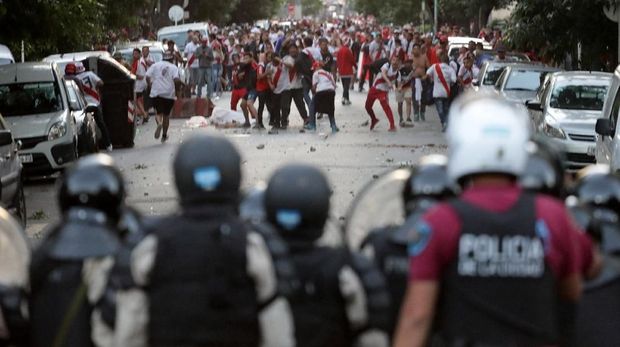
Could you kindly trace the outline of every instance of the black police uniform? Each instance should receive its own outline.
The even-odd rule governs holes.
[[[157,253],[148,288],[149,302],[154,303],[149,306],[149,341],[151,346],[257,346],[260,339],[258,323],[259,307],[253,281],[247,273],[246,244],[247,229],[236,219],[232,206],[228,208],[203,207],[184,211],[181,215],[166,219],[152,232],[158,239]]]
[[[460,252],[449,266],[443,279],[439,303],[438,329],[441,337],[450,344],[496,346],[504,345],[527,346],[543,345],[556,342],[559,338],[559,327],[558,306],[553,275],[545,260],[543,241],[537,235],[534,195],[522,194],[515,206],[505,213],[490,213],[460,200],[450,202],[462,223],[460,238]],[[498,257],[484,255],[484,242],[495,242],[502,245],[502,254]],[[517,243],[526,248],[512,254],[503,247],[512,247]],[[482,247],[462,248],[464,244],[477,245]]]
[[[318,246],[314,243],[323,233],[323,229],[329,210],[329,186],[322,173],[314,168],[303,165],[290,165],[278,170],[271,178],[265,195],[265,203],[268,221],[273,224],[288,245],[298,278],[299,288],[291,297],[290,302],[295,322],[295,338],[298,346],[352,346],[370,332],[381,334],[386,331],[389,306],[389,297],[382,275],[370,261],[343,248]],[[353,317],[348,314],[347,307],[357,304],[343,292],[342,283],[347,275],[357,277],[367,300],[365,310],[367,314],[366,321],[361,317]]]
[[[579,204],[572,207],[571,211],[580,225],[598,242],[603,256],[602,270],[599,276],[585,283],[583,295],[577,307],[574,345],[591,347],[620,345],[620,294],[620,239],[620,179],[616,175],[600,173],[586,175],[576,184],[575,191]]]
[[[46,238],[33,255],[31,266],[31,282],[32,290],[30,306],[31,332],[31,346],[92,346],[91,329],[91,317],[96,304],[88,299],[89,284],[83,272],[85,262],[112,256],[119,247],[118,231],[115,226],[118,221],[120,206],[124,199],[124,189],[121,174],[113,165],[111,158],[104,155],[96,155],[80,160],[63,178],[59,195],[61,209],[64,213],[62,221],[51,229]]]
[[[181,211],[158,221],[147,237],[132,252],[132,268],[135,282],[149,303],[146,313],[125,312],[130,315],[148,316],[148,321],[136,324],[131,335],[138,336],[142,345],[159,347],[206,346],[236,347],[257,346],[272,337],[260,321],[262,313],[267,310],[278,315],[277,325],[292,325],[291,318],[286,316],[286,309],[278,311],[276,305],[281,302],[276,279],[277,264],[270,262],[269,252],[264,244],[272,244],[254,232],[238,216],[239,187],[241,178],[240,157],[233,145],[223,137],[197,136],[182,143],[174,162],[175,179],[181,202]],[[271,344],[286,345],[286,331],[275,337],[280,341]],[[145,262],[149,263],[149,267],[139,268]],[[267,287],[266,283],[273,283],[275,288]],[[270,327],[268,329],[282,329],[282,326]]]
[[[0,313],[3,319],[3,329],[0,333],[0,346],[28,346],[28,318],[27,314],[28,284],[28,266],[31,255],[27,238],[20,224],[4,209],[0,207],[0,232],[2,239],[0,246],[0,252],[4,261],[0,265],[1,270],[0,281]]]
[[[407,288],[410,262],[408,251],[408,245],[416,235],[410,233],[416,224],[429,209],[445,198],[454,195],[454,189],[446,173],[445,164],[437,162],[424,163],[424,158],[423,163],[412,170],[403,190],[403,200],[405,207],[406,221],[401,226],[391,226],[371,231],[360,247],[362,253],[370,256],[386,279],[391,299],[390,322],[390,337],[394,333],[399,317],[401,305]],[[445,158],[436,157],[437,160],[445,160]]]

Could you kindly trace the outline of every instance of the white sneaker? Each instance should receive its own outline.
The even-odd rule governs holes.
[[[107,152],[111,152],[113,151],[113,147],[111,144],[106,148]]]

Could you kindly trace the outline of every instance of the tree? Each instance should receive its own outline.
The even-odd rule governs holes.
[[[512,2],[512,0],[440,0],[440,22],[445,22],[456,25],[468,27],[471,20],[474,20],[480,28],[485,25],[489,16],[494,8],[503,8]]]
[[[406,24],[419,19],[419,14],[421,10],[421,4],[420,0],[357,0],[355,3],[356,10],[363,13],[375,15],[380,23]]]
[[[145,0],[120,1],[107,0],[5,0],[0,3],[0,42],[6,43],[13,51],[19,51],[22,39],[25,44],[25,53],[29,60],[40,58],[48,54],[90,49],[92,45],[105,38],[109,30],[115,30],[137,24],[138,17],[133,15],[144,5]]]
[[[230,17],[230,21],[236,23],[251,23],[260,19],[265,19],[270,17],[279,10],[279,9],[282,4],[282,0],[240,0],[236,7],[232,12]]]
[[[604,14],[603,7],[608,4],[610,0],[522,0],[517,3],[509,26],[508,37],[511,44],[517,49],[526,50],[532,49],[545,58],[557,62],[563,62],[568,52],[572,53],[574,65],[576,65],[576,45],[581,41],[583,48],[583,68],[600,69],[601,55],[614,55],[617,51],[617,24],[607,19]]]

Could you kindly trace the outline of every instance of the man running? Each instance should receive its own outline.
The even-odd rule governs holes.
[[[150,96],[153,100],[154,105],[157,112],[157,127],[154,135],[155,139],[159,139],[163,128],[163,135],[160,137],[163,144],[168,138],[169,119],[170,113],[174,105],[176,98],[175,91],[177,90],[176,86],[182,84],[177,66],[172,63],[174,56],[166,51],[163,56],[163,60],[151,66],[148,70],[146,74],[147,81],[151,88]]]

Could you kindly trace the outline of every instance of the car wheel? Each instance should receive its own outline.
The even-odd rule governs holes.
[[[27,213],[25,197],[23,188],[23,184],[24,183],[20,182],[17,192],[14,198],[13,204],[15,211],[15,218],[19,221],[21,225],[25,228],[27,224]]]

